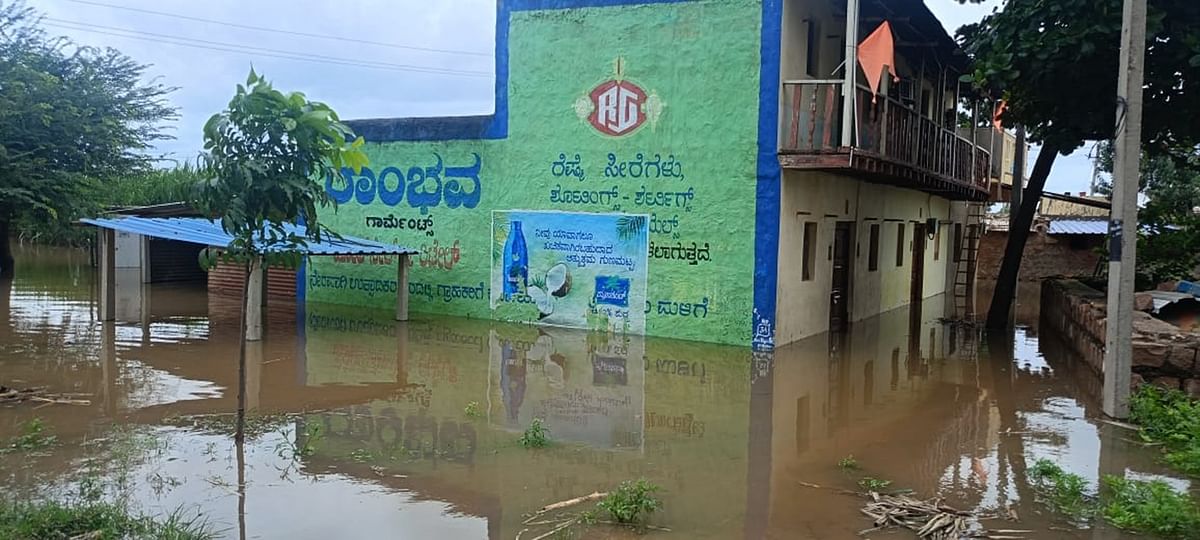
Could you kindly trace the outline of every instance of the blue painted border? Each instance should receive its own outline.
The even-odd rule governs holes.
[[[773,349],[777,296],[781,171],[777,156],[779,110],[782,0],[763,0],[760,45],[760,78],[757,161],[753,311],[751,322],[751,345],[757,349]],[[369,142],[468,140],[486,140],[505,139],[508,135],[509,34],[511,13],[522,11],[583,8],[689,2],[695,0],[497,0],[494,113],[486,116],[377,119],[352,120],[345,122]],[[305,268],[302,264],[297,285],[297,301],[304,302]]]
[[[777,297],[781,172],[777,154],[778,138],[781,49],[782,0],[763,0],[761,25],[759,115],[756,194],[755,237],[754,301],[751,344],[756,349],[773,349],[774,337]]]

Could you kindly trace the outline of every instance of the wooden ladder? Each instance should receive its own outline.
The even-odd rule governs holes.
[[[975,317],[975,281],[978,265],[978,255],[979,241],[983,231],[983,221],[985,209],[983,203],[969,203],[963,236],[957,256],[954,286],[955,308],[955,316],[960,319],[973,321]]]

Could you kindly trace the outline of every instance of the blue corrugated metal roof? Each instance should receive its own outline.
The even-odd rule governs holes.
[[[1050,220],[1047,234],[1080,235],[1108,235],[1108,223],[1107,219],[1060,219],[1056,218]]]
[[[218,223],[202,218],[149,218],[133,216],[126,217],[83,219],[82,223],[109,229],[152,237],[217,247],[225,247],[232,241],[232,237],[223,231]],[[340,239],[326,236],[321,243],[310,242],[303,251],[309,255],[417,254],[416,250],[406,247],[382,243],[356,237],[344,236]],[[303,236],[303,229],[293,225],[286,225],[288,232]]]

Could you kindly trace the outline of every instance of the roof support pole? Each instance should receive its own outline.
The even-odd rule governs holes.
[[[115,270],[115,231],[111,229],[101,228],[98,232],[99,260],[99,319],[106,322],[115,320],[116,287]]]
[[[396,286],[397,298],[395,319],[398,321],[406,321],[409,319],[408,310],[409,301],[408,280],[408,267],[409,255],[405,254],[401,254],[396,257],[398,261]]]
[[[247,283],[245,296],[246,328],[246,341],[260,341],[263,337],[263,300],[264,266],[261,258],[252,258],[248,264]]]
[[[845,40],[845,51],[843,89],[843,108],[841,142],[842,147],[853,147],[854,114],[856,103],[856,83],[858,68],[857,54],[858,50],[858,34],[859,0],[847,0]]]

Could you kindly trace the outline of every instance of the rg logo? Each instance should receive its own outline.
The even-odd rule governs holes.
[[[611,80],[596,87],[589,95],[594,110],[588,119],[592,126],[604,134],[618,136],[631,132],[641,126],[646,119],[642,107],[646,100],[646,93],[638,86],[628,81]]]

